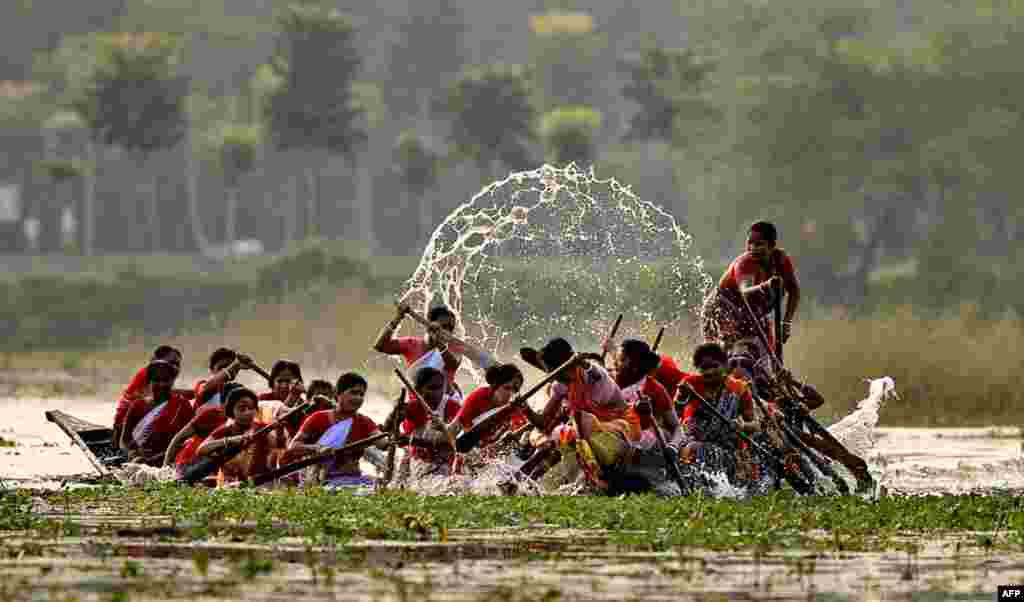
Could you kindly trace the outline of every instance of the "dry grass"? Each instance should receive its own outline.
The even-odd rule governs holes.
[[[822,411],[840,416],[866,395],[866,378],[893,376],[902,399],[890,403],[882,413],[883,424],[929,426],[1016,425],[1024,423],[1024,392],[1019,385],[1024,368],[1024,321],[1016,318],[988,321],[979,319],[971,306],[964,306],[958,315],[941,319],[920,318],[908,307],[886,317],[851,318],[836,310],[829,318],[799,321],[794,338],[787,347],[787,363],[796,374],[818,387],[830,402]],[[339,290],[333,300],[314,310],[315,304],[291,303],[258,305],[237,312],[217,326],[172,337],[165,341],[186,351],[184,381],[203,375],[207,356],[217,346],[228,346],[247,352],[267,368],[277,359],[286,358],[301,362],[305,377],[335,379],[342,371],[356,369],[369,375],[373,391],[390,396],[399,386],[390,371],[395,364],[370,349],[378,329],[394,314],[391,304],[373,299],[364,289]],[[99,394],[117,391],[161,340],[135,338],[102,350],[75,354],[42,352],[0,355],[0,369],[66,371],[90,382]],[[679,325],[667,331],[661,350],[677,358],[685,370],[696,341],[688,325]],[[624,323],[619,335],[653,338],[652,329]],[[418,334],[422,331],[407,321],[400,334]],[[528,380],[540,375],[527,368]],[[258,377],[249,384],[262,387]]]

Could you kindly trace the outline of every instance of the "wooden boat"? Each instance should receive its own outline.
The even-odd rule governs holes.
[[[105,476],[111,474],[110,467],[121,466],[126,460],[126,456],[118,449],[117,444],[113,440],[113,432],[111,428],[86,421],[59,410],[45,411],[45,417],[63,430],[71,439],[73,443],[81,449],[89,461],[101,475]]]

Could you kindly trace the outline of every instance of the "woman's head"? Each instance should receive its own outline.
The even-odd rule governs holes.
[[[308,399],[312,400],[315,396],[322,396],[333,400],[336,391],[334,385],[325,380],[319,379],[315,379],[311,380],[306,392]]]
[[[728,373],[728,358],[723,348],[718,343],[710,342],[698,346],[694,352],[693,361],[695,368],[705,381],[713,385],[719,384],[724,380]]]
[[[279,360],[273,364],[270,374],[272,388],[279,399],[286,399],[293,385],[302,382],[301,371],[297,363],[287,360]]]
[[[248,388],[242,387],[238,387],[231,390],[227,395],[224,407],[224,411],[226,416],[233,419],[238,423],[245,426],[251,423],[254,419],[258,409],[258,400],[256,394]]]
[[[504,404],[509,402],[519,391],[524,383],[524,376],[520,370],[516,365],[510,363],[506,364],[497,364],[488,368],[485,373],[485,377],[486,381],[491,388],[494,399],[500,403]]]
[[[168,345],[161,345],[155,349],[152,356],[152,360],[161,360],[166,361],[175,365],[180,369],[182,358],[182,354],[180,350]]]
[[[168,392],[172,387],[178,375],[178,368],[175,364],[162,360],[154,360],[146,368],[147,380],[155,396],[159,396]]]
[[[764,257],[775,248],[777,241],[777,230],[773,223],[763,221],[759,221],[751,225],[748,233],[747,244],[747,251],[752,255],[759,257]]]
[[[237,356],[233,350],[224,347],[216,349],[210,356],[209,361],[209,368],[211,373],[215,373],[228,367],[234,362]]]
[[[620,376],[630,380],[635,380],[641,378],[657,368],[661,361],[660,356],[651,350],[650,346],[644,341],[636,339],[625,339],[620,346],[616,358],[616,370]]]
[[[446,385],[445,375],[440,371],[430,366],[420,368],[415,374],[414,379],[414,385],[421,398],[433,407],[436,407],[443,401]]]
[[[354,372],[348,372],[340,376],[337,382],[337,392],[336,397],[338,405],[338,410],[347,413],[353,413],[359,410],[362,406],[364,402],[368,384],[365,378]]]

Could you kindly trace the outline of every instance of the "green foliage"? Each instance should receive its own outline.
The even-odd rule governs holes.
[[[349,19],[336,11],[314,4],[291,4],[282,14],[278,22],[280,33],[277,49],[270,65],[271,74],[261,74],[269,94],[265,109],[274,144],[281,149],[322,149],[350,157],[367,138],[358,123],[364,111],[354,100],[352,88],[361,60],[355,48],[355,31]]]
[[[486,168],[495,162],[514,168],[526,167],[530,160],[529,146],[533,139],[534,110],[530,102],[530,93],[527,78],[522,68],[508,65],[484,65],[466,68],[449,89],[446,109],[453,120],[451,141],[458,155],[476,161],[481,168]]]
[[[691,49],[681,50],[669,49],[658,45],[651,39],[647,39],[638,59],[628,64],[629,79],[622,92],[624,97],[640,105],[640,109],[631,119],[627,139],[653,139],[672,140],[681,137],[680,143],[695,138],[693,129],[702,130],[708,126],[702,122],[714,123],[720,119],[720,113],[711,104],[706,92],[714,66],[703,56]]]
[[[535,105],[543,110],[553,110],[559,106],[593,104],[602,91],[601,76],[598,60],[601,53],[608,45],[607,36],[595,30],[593,19],[589,13],[573,10],[564,3],[560,6],[550,6],[548,11],[531,17],[530,58],[530,74]]]
[[[47,87],[40,82],[27,81],[25,82],[0,82],[0,126],[7,128],[31,128],[40,127],[56,109],[53,95],[48,92]]]
[[[240,178],[254,169],[257,152],[263,138],[263,131],[261,125],[239,123],[221,122],[211,130],[207,138],[207,142],[217,160],[216,164],[224,174],[229,186],[237,186]]]
[[[425,109],[429,110],[431,102],[442,98],[447,87],[458,74],[464,62],[465,51],[464,38],[469,26],[465,22],[462,8],[456,0],[411,0],[398,25],[396,40],[392,47],[388,72],[391,79],[385,89],[388,104],[396,116],[419,115]]]
[[[70,492],[72,508],[100,503],[173,516],[178,524],[192,524],[200,534],[216,523],[243,521],[290,526],[275,536],[297,536],[314,543],[344,543],[356,538],[408,541],[424,540],[443,541],[453,529],[487,529],[523,527],[538,521],[563,529],[596,529],[608,531],[609,542],[665,549],[676,546],[726,550],[741,546],[761,546],[763,550],[799,547],[835,551],[885,551],[904,545],[906,532],[930,533],[941,530],[990,532],[995,524],[1012,531],[1021,528],[1020,499],[1010,495],[960,496],[885,497],[873,502],[856,497],[835,498],[795,497],[786,491],[746,500],[706,498],[702,496],[663,499],[647,496],[612,498],[589,496],[450,496],[424,497],[400,492],[369,496],[290,489],[269,495],[249,489],[206,491],[166,483],[148,486],[143,492],[127,489],[100,490],[81,489]],[[271,571],[274,565],[266,559],[245,559],[239,568],[254,575]]]
[[[76,73],[68,78],[72,88],[70,106],[82,119],[98,142],[144,153],[174,146],[185,135],[185,100],[188,90],[188,80],[177,73],[182,43],[177,36],[156,33],[118,34],[97,34],[83,41],[81,49],[93,53],[89,57],[69,59],[68,70]]]
[[[51,159],[38,161],[36,165],[39,172],[56,181],[62,181],[71,178],[79,177],[86,173],[87,169],[85,165],[82,161],[76,160]]]
[[[424,139],[412,130],[405,130],[398,136],[394,150],[395,163],[403,187],[418,196],[423,194],[436,183],[441,163],[441,156],[430,148]]]
[[[544,115],[541,119],[539,132],[546,149],[545,161],[558,165],[574,162],[581,164],[588,164],[592,162],[596,153],[595,139],[601,128],[602,116],[600,112],[590,107],[582,106],[570,106],[556,109]]]
[[[302,290],[318,283],[350,283],[390,294],[406,275],[378,274],[366,258],[344,245],[315,241],[307,241],[274,260],[256,259],[225,265],[223,272],[200,269],[190,263],[163,268],[148,260],[99,266],[72,273],[47,273],[42,270],[14,278],[0,279],[0,293],[8,302],[0,306],[0,333],[3,337],[3,348],[11,350],[87,348],[107,344],[113,336],[127,332],[155,335],[191,327],[227,314],[245,303],[278,300],[291,291]]]

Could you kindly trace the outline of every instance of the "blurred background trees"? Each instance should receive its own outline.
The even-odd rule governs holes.
[[[740,250],[745,225],[757,219],[773,219],[817,301],[871,309],[904,301],[941,308],[976,299],[993,311],[1019,306],[1024,205],[1016,196],[1024,173],[1014,164],[1024,108],[1024,73],[1016,63],[1024,47],[1024,7],[992,0],[956,4],[867,0],[675,2],[646,7],[617,0],[538,0],[530,3],[454,0],[388,0],[352,6],[328,0],[208,0],[97,0],[87,3],[23,0],[0,4],[0,230],[4,252],[191,253],[240,239],[253,239],[272,252],[311,235],[354,240],[381,254],[414,256],[447,213],[490,180],[544,161],[585,163],[628,182],[640,196],[665,206],[687,227],[712,270]],[[72,224],[72,245],[61,238],[61,224]]]

